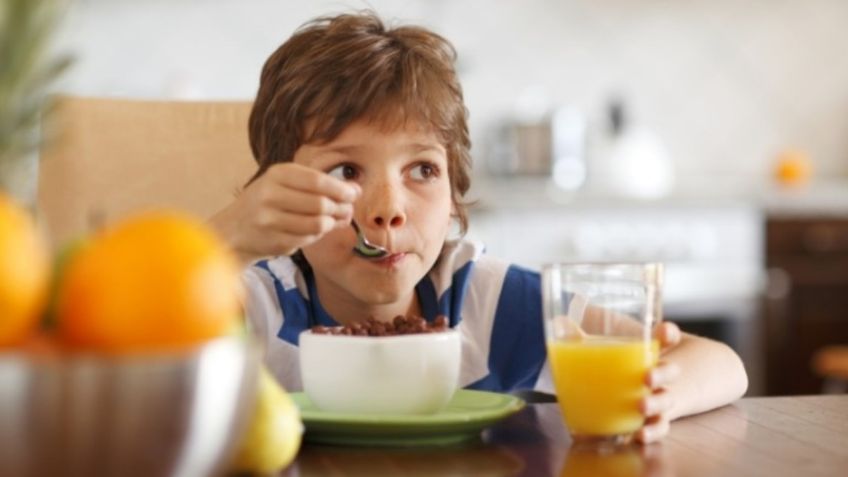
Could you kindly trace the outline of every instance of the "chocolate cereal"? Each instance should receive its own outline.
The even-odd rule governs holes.
[[[318,325],[311,327],[311,332],[315,334],[323,334],[357,336],[389,336],[441,332],[448,330],[448,318],[444,315],[438,315],[431,324],[421,317],[397,315],[391,322],[381,322],[370,316],[366,321],[350,325],[329,327]]]

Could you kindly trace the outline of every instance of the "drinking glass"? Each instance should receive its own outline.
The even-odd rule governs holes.
[[[660,263],[557,263],[543,267],[543,297],[546,344],[558,401],[570,433],[575,443],[581,445],[620,445],[630,443],[635,432],[645,423],[638,403],[650,391],[645,383],[647,374],[658,362],[659,346],[653,332],[662,319],[661,293],[663,268]]]

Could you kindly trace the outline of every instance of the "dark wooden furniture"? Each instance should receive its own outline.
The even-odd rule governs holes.
[[[465,447],[438,449],[388,449],[320,446],[306,443],[301,449],[295,462],[283,475],[306,477],[319,476],[514,476],[555,476],[566,477],[611,475],[620,477],[645,475],[680,476],[844,476],[848,462],[848,395],[828,396],[749,398],[711,412],[678,420],[672,424],[670,435],[659,444],[632,447],[621,451],[601,454],[571,448],[557,404],[534,404],[485,431],[480,442]]]
[[[769,270],[770,281],[765,312],[767,367],[767,395],[807,394],[819,392],[822,388],[822,378],[813,371],[811,360],[816,351],[827,345],[848,344],[848,218],[772,217],[767,222],[766,264]]]

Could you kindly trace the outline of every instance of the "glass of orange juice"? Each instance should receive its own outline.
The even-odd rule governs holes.
[[[560,263],[543,267],[543,288],[545,331],[548,355],[558,401],[570,433],[577,445],[620,445],[630,443],[635,432],[645,423],[639,408],[640,401],[649,391],[645,383],[647,374],[658,362],[659,346],[653,331],[662,319],[661,293],[663,268],[660,263]]]

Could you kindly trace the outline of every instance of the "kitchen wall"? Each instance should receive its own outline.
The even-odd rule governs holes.
[[[631,104],[636,121],[656,131],[666,143],[680,175],[757,178],[766,174],[777,151],[792,146],[808,151],[820,176],[848,173],[848,57],[842,52],[848,41],[848,2],[841,0],[766,0],[741,2],[730,0],[552,0],[384,1],[160,0],[79,0],[72,3],[57,45],[76,54],[77,63],[58,88],[79,94],[166,98],[252,98],[256,87],[263,59],[301,23],[320,14],[372,7],[386,18],[423,24],[452,39],[460,54],[459,66],[469,108],[477,163],[484,161],[492,127],[515,112],[520,97],[545,97],[553,104],[578,106],[590,119],[597,132],[610,94],[623,94]]]

